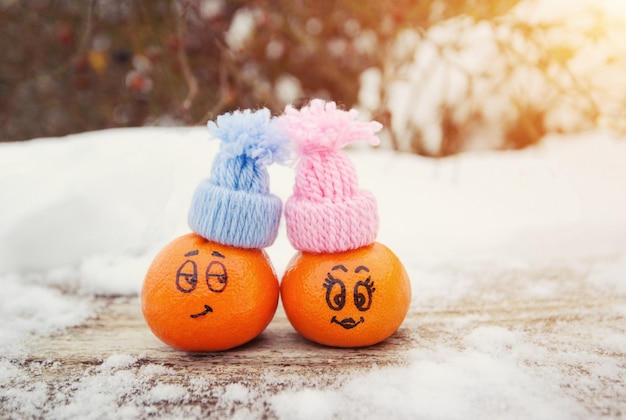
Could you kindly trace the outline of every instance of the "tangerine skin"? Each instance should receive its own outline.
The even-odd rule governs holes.
[[[149,327],[158,338],[172,347],[191,352],[227,350],[244,344],[259,335],[267,326],[274,316],[279,298],[279,287],[277,277],[266,253],[260,249],[246,249],[233,247],[209,241],[198,235],[191,233],[175,239],[165,246],[156,256],[146,274],[141,293],[142,312]]]
[[[411,300],[411,284],[405,269],[396,255],[389,248],[375,241],[373,244],[353,250],[338,253],[322,254],[298,252],[290,261],[281,282],[281,297],[286,314],[293,327],[304,337],[319,344],[336,347],[360,347],[373,345],[383,341],[392,335],[401,325],[408,311]]]

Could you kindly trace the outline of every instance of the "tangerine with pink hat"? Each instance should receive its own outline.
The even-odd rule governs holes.
[[[359,122],[357,110],[341,110],[335,103],[315,99],[299,110],[288,106],[278,122],[291,141],[298,158],[293,193],[285,203],[285,216],[288,238],[297,252],[290,262],[281,281],[281,295],[286,314],[293,327],[304,337],[320,344],[338,347],[359,347],[373,345],[385,340],[396,332],[404,320],[411,301],[410,280],[401,262],[389,248],[375,241],[379,225],[376,199],[371,192],[359,187],[356,169],[341,148],[361,140],[376,146],[380,141],[374,134],[383,127],[377,122]]]

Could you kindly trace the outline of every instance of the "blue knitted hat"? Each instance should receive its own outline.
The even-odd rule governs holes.
[[[276,237],[282,210],[282,203],[279,197],[269,193],[269,177],[266,166],[274,162],[284,162],[288,156],[288,139],[282,132],[272,118],[268,109],[264,108],[256,111],[245,110],[221,115],[217,118],[217,122],[208,122],[209,133],[214,137],[222,140],[219,151],[214,160],[210,177],[202,181],[195,190],[188,216],[188,223],[192,231],[209,240],[232,246],[243,248],[261,248],[271,245]]]

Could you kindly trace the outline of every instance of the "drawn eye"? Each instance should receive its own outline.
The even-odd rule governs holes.
[[[222,263],[218,261],[212,261],[207,268],[206,273],[206,278],[207,284],[209,289],[214,292],[219,293],[223,292],[227,284],[228,279],[226,269]]]
[[[323,287],[327,289],[326,296],[326,302],[330,309],[337,311],[341,310],[344,306],[346,301],[346,289],[344,284],[341,280],[333,278],[330,272],[325,280]]]
[[[197,266],[195,262],[191,260],[187,260],[181,265],[177,271],[176,281],[176,285],[178,290],[184,293],[189,293],[193,291],[196,287],[197,283]]]
[[[359,281],[355,284],[354,291],[354,300],[356,307],[359,311],[366,311],[370,308],[372,301],[372,295],[375,290],[374,285],[369,276],[365,281]]]

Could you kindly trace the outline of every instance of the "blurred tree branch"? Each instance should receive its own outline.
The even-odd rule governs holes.
[[[438,0],[381,2],[372,0],[343,0],[332,3],[306,0],[157,0],[148,3],[128,0],[90,0],[86,2],[0,2],[0,48],[7,53],[0,65],[0,140],[12,140],[112,127],[152,124],[198,124],[232,109],[266,106],[276,113],[282,112],[286,103],[300,104],[313,97],[331,98],[347,108],[359,104],[360,78],[366,69],[379,69],[381,87],[371,116],[382,121],[389,129],[390,142],[394,148],[441,156],[464,150],[473,129],[489,123],[491,116],[480,102],[487,97],[510,93],[510,107],[518,120],[508,121],[504,136],[509,139],[500,147],[520,147],[538,141],[547,129],[546,120],[550,108],[568,101],[591,122],[599,123],[607,113],[605,104],[595,95],[594,84],[571,68],[577,50],[568,45],[547,45],[547,34],[558,29],[556,24],[532,24],[512,20],[507,14],[520,0],[493,2],[442,2]],[[506,63],[499,68],[486,63],[483,70],[467,66],[460,58],[466,49],[464,34],[443,41],[433,36],[439,28],[461,22],[489,26],[495,37],[491,40]],[[447,99],[430,105],[429,112],[436,116],[441,139],[437,150],[432,149],[424,122],[409,115],[425,91],[432,91],[433,77],[443,71],[454,80],[437,79],[438,95]],[[524,88],[511,88],[511,80],[535,76],[538,70],[547,89],[542,101],[535,101]],[[393,85],[404,82],[411,97],[401,112],[393,108]],[[421,75],[416,76],[416,50],[430,47],[435,54],[418,58]],[[590,32],[589,39],[604,40],[601,21]]]
[[[199,84],[190,67],[185,49],[183,48],[182,44],[179,44],[177,50],[177,55],[178,61],[188,88],[188,93],[181,105],[181,113],[185,121],[189,122],[190,119],[189,114],[193,104],[193,102],[199,92]],[[186,12],[192,5],[191,1],[186,1],[181,7],[181,11],[176,14],[176,25],[178,37],[180,39],[185,39],[186,35]]]

